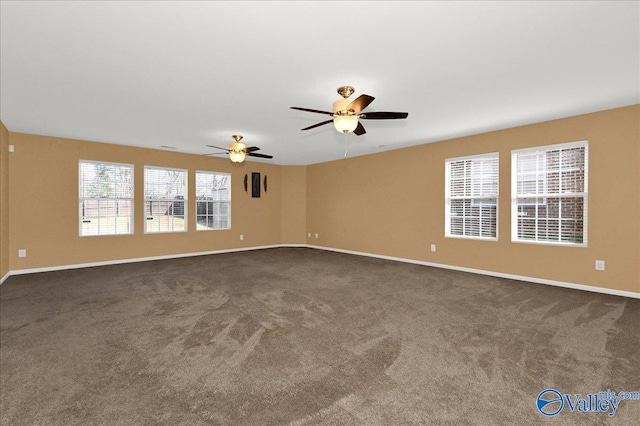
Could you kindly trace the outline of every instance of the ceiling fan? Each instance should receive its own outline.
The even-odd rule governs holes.
[[[203,154],[206,155],[219,155],[228,154],[231,161],[235,163],[241,163],[245,160],[245,156],[250,156],[270,159],[274,156],[259,153],[255,153],[261,148],[255,146],[251,147],[246,147],[246,145],[240,142],[243,139],[242,135],[235,134],[231,136],[236,141],[229,144],[229,148],[227,149],[211,145],[206,145],[206,146],[226,151],[221,153]]]
[[[348,99],[356,90],[350,86],[342,86],[336,90],[343,97],[333,103],[333,112],[297,107],[289,107],[292,109],[329,115],[333,118],[302,129],[300,130],[308,130],[333,122],[335,127],[339,132],[346,133],[352,132],[357,135],[364,135],[366,131],[358,119],[372,119],[376,120],[397,119],[404,119],[408,117],[408,113],[404,112],[376,112],[364,113],[362,112],[375,98],[364,93],[352,101]]]

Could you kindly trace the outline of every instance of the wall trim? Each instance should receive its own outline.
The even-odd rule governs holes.
[[[349,250],[340,249],[321,246],[309,245],[306,247],[317,249],[375,258],[419,265],[433,267],[496,277],[529,282],[538,284],[542,284],[605,294],[640,299],[640,293],[605,288],[573,283],[564,282],[546,279],[504,273],[477,269],[410,259]]]
[[[2,280],[3,283],[9,276],[46,272],[104,266],[151,261],[189,257],[237,252],[259,250],[264,249],[284,247],[308,247],[302,244],[298,245],[290,244],[291,245],[279,244],[275,245],[271,245],[247,247],[199,252],[166,255],[124,259],[76,264],[72,264],[35,268],[14,270],[8,272]]]
[[[6,281],[9,276],[16,275],[92,267],[160,260],[218,254],[286,247],[289,248],[306,248],[337,252],[348,254],[382,259],[439,268],[509,279],[586,291],[605,294],[640,299],[640,293],[605,288],[586,285],[518,275],[504,273],[457,266],[376,254],[307,244],[277,244],[271,245],[257,246],[199,252],[126,259],[76,264],[16,270],[7,272],[0,280],[0,285]]]

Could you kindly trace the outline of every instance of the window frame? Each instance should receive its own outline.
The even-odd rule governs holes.
[[[144,234],[151,234],[176,233],[187,232],[188,230],[188,188],[189,173],[188,169],[184,169],[172,167],[168,167],[145,165],[144,168],[143,182],[144,194],[144,205],[143,209],[144,219]],[[147,194],[147,170],[160,170],[180,172],[184,173],[184,183],[182,199],[178,200],[183,202],[183,229],[155,230],[149,230],[147,225],[150,219],[147,213],[147,204],[155,202],[162,203],[173,204],[179,195],[175,195],[173,199],[156,197],[150,198]],[[151,211],[151,216],[153,216],[153,211]]]
[[[232,226],[232,189],[231,184],[232,177],[231,173],[220,172],[204,170],[195,170],[195,190],[196,196],[195,205],[196,231],[213,231],[230,230]],[[198,175],[219,176],[223,176],[228,179],[227,188],[228,196],[226,200],[220,200],[210,199],[200,200],[199,197]],[[200,217],[215,218],[214,213],[199,214],[199,203],[206,203],[208,209],[208,202],[216,203],[226,203],[228,212],[227,215],[227,227],[209,227],[207,226],[202,228],[198,220]]]
[[[499,152],[490,152],[481,154],[466,156],[449,158],[445,159],[445,238],[469,239],[483,241],[499,241]],[[452,233],[451,219],[452,217],[452,201],[457,200],[471,200],[471,205],[475,204],[475,207],[483,205],[481,201],[495,199],[495,236],[482,236],[482,220],[481,211],[478,220],[479,235],[461,235]],[[495,179],[495,185],[496,189],[495,193],[488,196],[475,196],[471,195],[457,196],[452,196],[452,171],[451,166],[455,163],[471,161],[472,162],[479,160],[496,161],[495,168],[496,172],[495,176],[480,176],[480,182],[475,182],[472,175],[468,181],[471,187],[478,184],[482,185],[484,179]],[[462,216],[464,221],[467,216]]]
[[[518,243],[540,245],[584,248],[588,247],[588,204],[589,144],[588,140],[531,147],[511,151],[511,242]],[[562,202],[561,198],[582,198],[582,242],[568,241],[562,241],[562,208],[558,207],[558,240],[542,240],[537,237],[533,239],[525,239],[519,238],[519,220],[518,206],[543,206],[547,207],[549,199],[558,199]],[[576,192],[561,192],[560,188],[557,192],[549,192],[549,182],[546,178],[550,172],[547,156],[549,152],[566,150],[584,147],[584,164],[582,185],[584,191]],[[541,182],[545,190],[541,193],[530,193],[518,194],[518,155],[525,153],[533,153],[535,152],[544,152],[545,170],[545,180]],[[534,199],[543,197],[543,203],[528,203],[518,204],[518,199]],[[553,169],[559,174],[558,181],[562,182],[561,175],[563,168]],[[538,231],[537,214],[536,210],[535,227],[536,235]],[[541,169],[537,168],[536,173]]]
[[[79,237],[121,236],[130,235],[134,235],[135,213],[135,181],[134,176],[135,168],[133,164],[80,159],[78,163],[78,215],[79,219],[78,228]],[[84,197],[83,183],[85,183],[83,177],[83,164],[104,165],[129,168],[130,174],[130,197],[108,197],[104,196],[92,197]],[[129,201],[130,214],[126,216],[121,216],[117,215],[113,217],[128,217],[128,232],[117,232],[117,225],[115,226],[116,232],[91,234],[87,234],[83,233],[83,224],[88,223],[86,218],[91,216],[85,216],[86,209],[85,202],[89,200],[96,200],[98,203],[98,209],[100,209],[99,205],[101,200],[114,200],[117,204],[121,201]],[[98,231],[100,228],[100,224],[98,224]],[[116,207],[118,211],[120,207]]]

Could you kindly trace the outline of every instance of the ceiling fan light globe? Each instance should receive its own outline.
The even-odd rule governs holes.
[[[242,163],[245,159],[246,153],[245,148],[246,150],[246,145],[237,142],[235,143],[229,143],[229,156],[231,161],[235,163]]]
[[[338,132],[345,133],[353,132],[358,125],[358,117],[355,115],[336,115],[334,118],[334,126]]]
[[[230,160],[235,163],[240,163],[244,162],[245,158],[245,154],[243,153],[238,153],[232,152],[228,155],[230,155]]]

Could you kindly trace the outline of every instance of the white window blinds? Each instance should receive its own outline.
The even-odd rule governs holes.
[[[570,245],[586,246],[587,240],[586,235],[587,202],[588,142],[573,143],[540,147],[512,152],[512,241],[519,241],[552,243]]]
[[[133,234],[133,165],[87,161],[79,161],[79,236],[127,234]]]
[[[145,209],[145,232],[149,233],[162,232],[177,232],[186,231],[187,227],[186,221],[187,207],[187,170],[173,169],[145,166],[144,177]]]
[[[448,159],[445,164],[446,181],[445,192],[446,201],[445,222],[445,236],[488,239],[497,240],[497,230],[498,210],[497,203],[499,190],[498,177],[498,168],[499,164],[498,153],[491,153],[477,156]]]
[[[196,214],[197,230],[231,229],[231,174],[202,171],[196,171]]]

